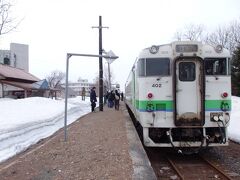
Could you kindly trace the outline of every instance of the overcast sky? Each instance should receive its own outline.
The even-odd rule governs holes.
[[[131,68],[138,54],[142,49],[152,45],[157,45],[165,43],[169,43],[174,40],[173,38],[176,31],[191,23],[196,24],[203,24],[208,32],[221,25],[226,25],[233,20],[240,19],[240,0],[14,0],[13,16],[23,20],[17,30],[0,38],[0,49],[9,49],[10,42],[26,44],[29,44],[29,56],[30,72],[43,80],[51,71],[58,70],[65,72],[66,60],[66,53],[98,54],[98,30],[90,27],[98,25],[99,16],[102,15],[102,24],[110,29],[103,29],[103,49],[107,51],[111,50],[120,57],[110,65],[114,75],[114,82],[120,83],[122,89]],[[75,57],[70,58],[70,72],[69,77],[71,81],[76,81],[78,77],[87,78],[91,82],[98,73],[98,58]],[[106,61],[104,60],[104,66]]]

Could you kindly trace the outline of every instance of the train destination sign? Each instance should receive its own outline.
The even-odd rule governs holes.
[[[198,50],[198,45],[194,44],[189,44],[181,45],[183,44],[179,45],[176,45],[176,52],[182,53],[185,52],[189,53],[192,52],[197,52]]]

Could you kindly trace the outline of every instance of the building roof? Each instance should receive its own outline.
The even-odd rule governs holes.
[[[11,81],[27,83],[33,83],[39,81],[40,81],[40,79],[29,73],[28,73],[21,69],[16,68],[6,65],[0,64],[0,79],[4,80],[5,81]]]
[[[32,84],[32,86],[34,89],[38,89],[41,90],[39,89],[43,90],[50,89],[48,83],[46,79],[42,79],[44,80],[41,80]]]
[[[45,79],[34,83],[28,83],[20,82],[10,81],[0,80],[0,82],[20,88],[27,90],[49,90],[48,84],[46,80]]]
[[[17,82],[11,81],[7,81],[1,80],[0,82],[2,82],[2,83],[10,85],[16,87],[21,88],[27,90],[32,90],[33,88],[31,83]]]

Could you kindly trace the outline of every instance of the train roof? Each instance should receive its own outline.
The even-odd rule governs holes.
[[[220,45],[215,45],[217,46],[206,44],[201,43],[203,42],[197,41],[174,41],[174,42],[167,44],[157,45],[153,45],[142,50],[139,55],[139,58],[154,57],[171,57],[169,56],[175,57],[179,55],[190,56],[211,57],[231,57],[229,50],[228,50]]]

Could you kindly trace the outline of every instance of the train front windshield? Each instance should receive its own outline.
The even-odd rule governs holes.
[[[148,58],[144,59],[139,59],[138,64],[137,62],[138,70],[138,75],[141,76],[157,76],[161,75],[164,76],[168,76],[170,73],[170,60],[167,58]]]
[[[225,58],[207,58],[204,60],[205,64],[205,74],[208,75],[227,75],[227,59]]]

